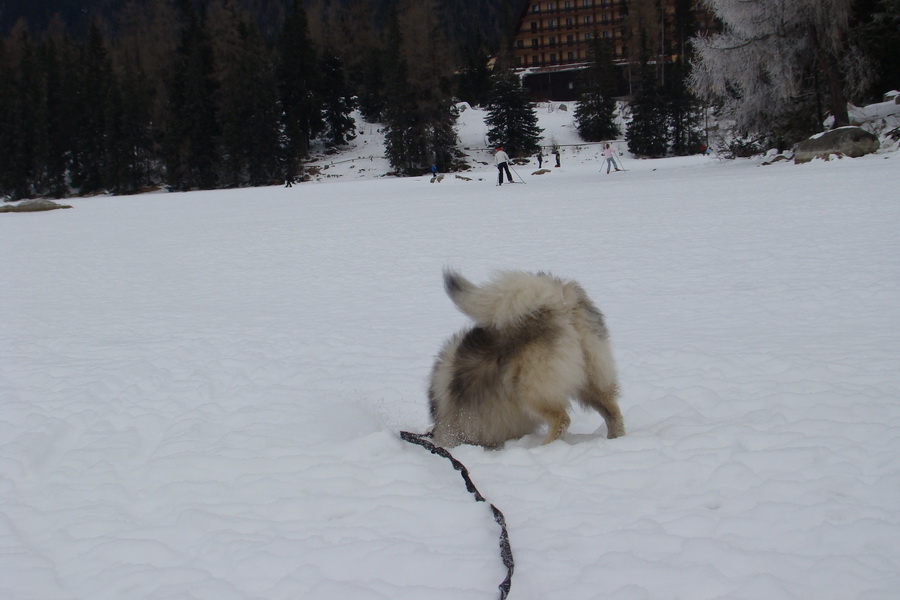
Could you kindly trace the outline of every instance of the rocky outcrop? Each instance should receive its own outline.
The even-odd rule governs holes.
[[[828,159],[831,154],[856,158],[877,151],[880,145],[876,136],[858,127],[850,126],[839,128],[816,135],[798,144],[795,150],[794,159],[795,163],[805,163],[817,158]]]
[[[0,213],[11,212],[37,212],[53,210],[73,208],[69,205],[64,205],[45,199],[32,199],[4,206],[0,206]]]

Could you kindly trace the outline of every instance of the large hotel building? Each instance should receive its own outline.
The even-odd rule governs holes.
[[[629,57],[630,28],[628,0],[530,0],[524,8],[513,43],[514,68],[522,72],[524,82],[536,99],[572,100],[576,95],[577,73],[591,61],[590,49],[595,38],[610,40],[615,62],[622,67],[623,81],[627,79],[626,67]],[[665,41],[667,30],[674,39],[675,0],[661,0],[659,52],[651,60],[665,62],[672,62],[680,50],[674,40]],[[696,2],[691,2],[691,25],[696,30],[712,27],[712,17]]]

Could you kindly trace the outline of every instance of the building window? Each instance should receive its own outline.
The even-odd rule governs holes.
[[[556,55],[555,53],[551,53],[549,56],[549,61],[551,64],[556,63]]]
[[[586,32],[584,35],[584,39],[585,41],[589,41],[593,39],[595,37],[594,36],[593,32]]]
[[[572,4],[571,0],[566,0],[564,6],[566,10],[571,10],[572,8]]]
[[[537,38],[533,38],[531,42],[531,47],[534,48],[538,48],[538,40]]]
[[[555,28],[557,23],[555,19],[549,19],[547,23],[548,28]]]
[[[566,18],[566,26],[569,30],[570,29],[573,27],[573,22],[572,18]]]
[[[557,39],[555,36],[551,36],[549,39],[549,46],[551,47],[555,47]]]
[[[591,19],[590,15],[583,17],[583,23],[586,25],[590,25],[591,21]]]
[[[521,67],[523,64],[523,60],[521,56],[517,56],[516,59],[517,66]]]
[[[568,35],[567,38],[567,44],[571,46],[572,45],[574,45],[575,41],[575,40],[573,35]]]
[[[537,4],[532,5],[532,13],[540,13],[540,5],[539,3]]]
[[[518,39],[516,43],[517,44],[517,48],[524,48],[524,40],[520,39]]]
[[[546,5],[546,8],[547,12],[553,12],[554,8],[552,3],[548,2]]]
[[[609,39],[610,37],[610,32],[607,30],[602,32],[602,37],[606,39]]]
[[[536,22],[531,22],[530,24],[530,28],[532,33],[536,33],[538,29],[538,23]]]
[[[575,56],[574,52],[568,52],[568,61],[570,62],[574,62],[575,58]]]
[[[609,16],[607,13],[603,13],[601,17],[601,22],[606,25],[607,24],[609,23]]]
[[[533,55],[532,58],[532,65],[534,66],[538,66],[539,64],[539,58],[537,55]]]

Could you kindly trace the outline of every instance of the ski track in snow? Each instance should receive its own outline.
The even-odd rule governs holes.
[[[476,281],[498,268],[546,270],[579,280],[606,314],[621,375],[627,436],[609,442],[600,417],[577,409],[567,438],[543,447],[538,433],[499,449],[455,448],[482,493],[505,513],[517,566],[510,599],[729,600],[789,599],[892,600],[900,596],[900,374],[900,253],[896,153],[801,166],[710,159],[624,160],[628,173],[607,177],[590,151],[565,155],[563,167],[541,177],[518,165],[528,185],[495,187],[493,167],[431,185],[427,178],[329,182],[278,188],[73,199],[74,210],[0,217],[0,399],[0,598],[12,600],[203,599],[495,599],[504,570],[497,553],[497,527],[485,505],[474,502],[448,463],[398,439],[397,431],[428,428],[425,386],[433,355],[447,336],[466,323],[441,290],[440,268],[451,264]]]

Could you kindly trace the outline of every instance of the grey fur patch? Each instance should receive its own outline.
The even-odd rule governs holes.
[[[444,287],[445,291],[450,298],[454,300],[462,294],[473,289],[474,287],[471,283],[461,275],[450,269],[445,269],[443,274],[444,278]]]
[[[502,379],[506,371],[524,349],[534,344],[552,345],[561,332],[550,320],[550,316],[545,310],[521,320],[516,326],[500,330],[490,327],[475,327],[465,332],[452,360],[456,367],[450,386],[450,391],[460,406],[497,396],[502,389]]]
[[[585,314],[590,316],[596,334],[602,338],[600,339],[608,339],[609,335],[604,316],[600,310],[588,299],[586,297],[579,303],[579,307],[583,309]]]

